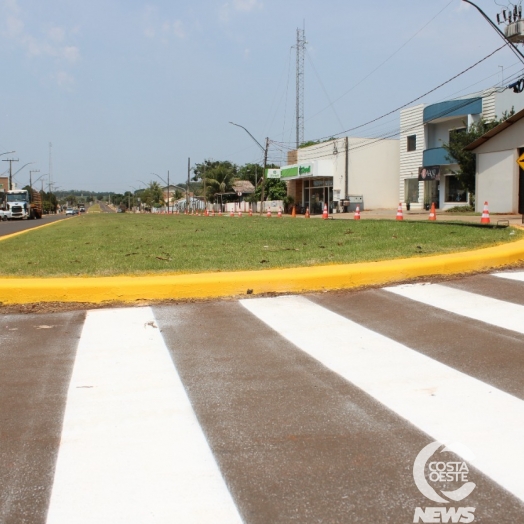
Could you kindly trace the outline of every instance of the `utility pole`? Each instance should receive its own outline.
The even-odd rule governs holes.
[[[29,171],[30,177],[30,181],[29,185],[32,191],[32,173],[36,173],[41,171],[39,170],[31,170]],[[31,197],[32,199],[32,196]]]
[[[349,179],[348,175],[349,169],[349,140],[347,136],[345,138],[345,195],[346,199],[348,198],[349,194]]]
[[[188,164],[187,179],[186,198],[186,208],[188,211],[189,214],[189,194],[190,174],[190,159],[188,156]]]
[[[17,162],[20,160],[18,159],[6,159],[2,161],[5,161],[10,163],[9,172],[9,188],[7,189],[11,190],[13,189],[12,184],[12,162]]]
[[[167,210],[169,215],[170,207],[170,176],[169,171],[168,169],[167,176],[167,184],[168,182],[167,191],[167,205],[168,209]]]
[[[49,189],[51,193],[52,181],[52,144],[53,143],[49,142],[49,180],[48,178],[49,188]]]
[[[265,180],[266,180],[265,176],[267,164],[267,160],[269,145],[269,139],[270,138],[266,137],[266,146],[264,152],[264,162],[262,178],[261,197],[261,208],[260,213],[262,216],[263,212],[264,193],[265,187]]]

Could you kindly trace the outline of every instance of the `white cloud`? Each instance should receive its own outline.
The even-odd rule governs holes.
[[[29,57],[36,57],[47,56],[65,60],[70,63],[76,63],[80,57],[80,52],[77,46],[61,45],[66,37],[66,33],[65,29],[56,26],[47,30],[44,37],[38,39],[28,31],[24,22],[20,14],[20,9],[16,0],[4,0],[3,7],[6,14],[4,18],[5,22],[1,31],[2,36],[24,50]]]
[[[236,10],[241,11],[248,12],[258,8],[262,8],[263,4],[257,0],[233,0],[233,4]]]
[[[63,41],[65,37],[65,31],[63,28],[59,27],[53,27],[47,33],[49,38],[53,41],[59,43]]]
[[[79,49],[75,46],[67,46],[63,48],[62,52],[63,56],[68,62],[73,63],[77,62],[80,57],[80,53]]]
[[[175,35],[179,38],[183,39],[186,35],[186,31],[185,31],[182,23],[180,20],[176,20],[173,24],[173,31]]]
[[[230,21],[231,15],[231,11],[244,12],[250,12],[256,9],[263,9],[263,3],[258,0],[232,0],[232,2],[227,2],[220,7],[219,12],[219,21],[226,23]]]
[[[54,78],[59,86],[68,88],[72,86],[74,83],[74,79],[71,75],[64,71],[59,71],[55,76],[54,74]]]

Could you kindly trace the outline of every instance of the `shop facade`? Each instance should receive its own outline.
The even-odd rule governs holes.
[[[378,141],[371,139],[350,137],[331,140],[294,151],[292,156],[295,162],[280,169],[281,179],[287,182],[287,192],[293,199],[299,213],[309,208],[311,214],[322,214],[325,205],[328,209],[330,214],[351,211],[351,202],[358,201],[361,209],[394,209],[398,203],[398,187],[397,183],[399,166],[398,151],[398,140],[384,140]]]

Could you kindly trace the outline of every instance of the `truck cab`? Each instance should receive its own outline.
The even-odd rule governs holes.
[[[24,189],[15,189],[7,191],[6,197],[6,209],[10,214],[10,218],[15,219],[30,219],[41,218],[42,214],[42,207],[39,193],[33,190],[30,192]]]

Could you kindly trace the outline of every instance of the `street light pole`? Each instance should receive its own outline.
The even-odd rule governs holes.
[[[264,164],[262,176],[261,199],[261,207],[260,214],[264,213],[263,212],[264,193],[265,185],[265,174],[267,166],[267,160],[269,144],[269,138],[266,138],[266,147],[264,148],[248,130],[244,126],[234,123],[230,121],[229,123],[233,125],[244,129],[247,133],[254,141],[260,148],[264,153]]]

